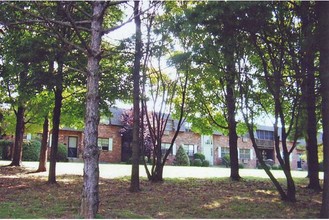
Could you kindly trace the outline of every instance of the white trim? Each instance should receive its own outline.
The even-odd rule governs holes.
[[[250,159],[253,160],[253,149],[250,149]]]
[[[50,134],[49,137],[49,147],[51,147],[52,143],[52,134]]]
[[[176,147],[176,143],[174,143],[173,146],[173,155],[176,155],[176,151],[177,151]]]
[[[218,150],[218,158],[221,158],[221,147],[219,145]]]
[[[197,149],[197,145],[194,145],[193,152],[194,150],[194,154],[198,152]]]
[[[110,138],[109,139],[108,151],[113,151],[113,140],[114,139]]]

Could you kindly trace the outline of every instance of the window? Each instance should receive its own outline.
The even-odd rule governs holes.
[[[250,150],[251,149],[239,149],[240,159],[249,159],[247,160],[251,159]]]
[[[231,154],[229,152],[229,148],[227,147],[222,147],[221,150],[221,158],[224,158],[225,156]]]
[[[99,150],[108,151],[112,151],[112,145],[113,139],[111,138],[98,138],[98,144]]]
[[[192,144],[184,144],[184,150],[187,152],[188,156],[194,156],[194,145]]]
[[[274,132],[272,131],[260,130],[258,130],[256,131],[258,139],[267,140],[274,140]]]
[[[185,124],[185,131],[187,132],[191,132],[191,128],[192,124],[189,122],[185,122],[184,126]]]
[[[163,157],[169,149],[171,144],[169,143],[161,143],[161,147],[162,155]],[[172,154],[172,150],[171,148],[170,154]]]
[[[204,144],[212,145],[213,143],[212,136],[204,136],[204,140],[203,138]]]

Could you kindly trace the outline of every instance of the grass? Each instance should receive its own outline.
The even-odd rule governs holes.
[[[308,179],[296,179],[298,200],[295,204],[281,201],[271,182],[267,180],[248,177],[239,182],[234,182],[226,178],[200,179],[169,179],[161,183],[150,183],[145,179],[141,179],[141,193],[129,193],[129,178],[109,179],[100,179],[100,203],[97,218],[173,218],[177,219],[184,218],[310,218],[317,218],[319,213],[321,201],[321,194],[305,188]],[[58,176],[58,185],[48,185],[45,177],[28,174],[21,168],[0,167],[0,218],[79,218],[80,195],[82,188],[82,176]]]

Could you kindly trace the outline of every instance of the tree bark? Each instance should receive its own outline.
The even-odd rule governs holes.
[[[36,172],[43,172],[47,170],[46,166],[47,158],[47,153],[48,145],[47,147],[48,137],[49,123],[48,116],[45,116],[43,125],[43,129],[41,145],[39,160],[39,164],[38,168]]]
[[[142,56],[141,47],[142,49],[141,30],[141,22],[139,12],[139,1],[134,1],[134,10],[135,20],[136,32],[135,51],[135,55],[133,75],[133,107],[134,111],[133,116],[133,130],[132,153],[132,165],[131,180],[130,191],[134,192],[138,192],[140,190],[139,177],[139,167],[140,147],[140,143],[139,139],[140,137],[139,133],[140,129],[139,130],[140,118],[140,105],[139,107],[140,101],[140,64]]]
[[[329,106],[329,25],[328,21],[329,15],[329,2],[317,2],[319,20],[318,27],[318,37],[320,48],[320,79],[321,85],[322,107],[323,133],[323,139],[324,161],[324,175],[323,194],[321,210],[320,215],[321,218],[329,218],[329,116],[328,112]]]
[[[61,110],[63,97],[62,98],[63,87],[62,89],[63,77],[63,64],[61,54],[59,54],[57,59],[58,63],[57,78],[58,76],[57,82],[56,80],[57,85],[55,89],[55,105],[53,111],[53,117],[52,124],[53,122],[52,135],[51,149],[50,156],[50,162],[48,179],[48,183],[53,184],[57,183],[56,182],[56,164],[57,160],[58,144],[59,131],[60,121]]]
[[[307,153],[308,171],[309,183],[308,188],[316,190],[320,190],[319,173],[318,151],[317,136],[317,130],[316,107],[315,82],[315,69],[314,65],[315,53],[315,46],[313,32],[313,26],[311,20],[311,6],[310,2],[303,1],[301,4],[301,12],[300,12],[302,24],[302,38],[301,53],[302,55],[301,64],[303,81],[302,86],[302,92],[304,104],[306,108],[306,145]]]
[[[23,139],[25,127],[25,123],[24,119],[25,109],[23,106],[19,106],[16,113],[16,122],[15,139],[13,157],[10,166],[21,166],[22,158],[22,151]]]
[[[236,181],[240,180],[239,169],[238,150],[237,145],[238,135],[237,137],[236,127],[237,123],[235,117],[236,111],[236,107],[235,105],[236,101],[235,90],[236,78],[235,61],[236,39],[234,38],[235,34],[235,23],[236,17],[228,7],[226,11],[226,16],[224,20],[223,35],[225,39],[225,43],[223,49],[224,58],[226,63],[225,66],[226,66],[225,77],[224,75],[226,86],[226,95],[225,99],[226,103],[227,118],[229,134],[229,136],[230,166],[231,171],[230,178]]]
[[[108,4],[107,2],[98,2],[96,1],[91,3],[92,4],[93,12],[91,24],[91,38],[90,47],[88,51],[87,78],[86,112],[85,115],[84,146],[83,158],[84,162],[83,186],[81,204],[80,215],[86,218],[95,218],[99,205],[99,151],[97,143],[98,135],[99,113],[99,103],[100,99],[99,94],[100,62],[101,56],[101,45],[103,17]]]

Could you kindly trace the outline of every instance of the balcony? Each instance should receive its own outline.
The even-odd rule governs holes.
[[[274,141],[272,140],[266,140],[260,139],[256,139],[256,143],[259,148],[264,149],[274,149]]]

